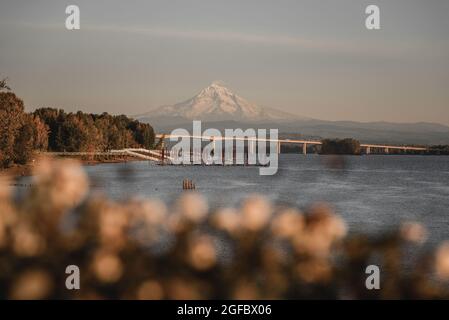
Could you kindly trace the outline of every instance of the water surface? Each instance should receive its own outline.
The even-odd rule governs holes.
[[[121,199],[133,196],[158,197],[169,203],[182,193],[182,180],[186,178],[194,181],[198,190],[206,196],[212,206],[235,205],[248,194],[257,193],[265,195],[274,201],[294,205],[303,208],[316,202],[329,202],[341,216],[343,216],[352,232],[358,231],[374,233],[393,227],[401,221],[420,221],[430,230],[430,241],[434,242],[449,238],[449,156],[378,155],[358,156],[345,156],[340,159],[330,156],[314,155],[282,154],[279,160],[279,172],[274,176],[260,176],[258,167],[226,166],[161,166],[142,161],[114,164],[105,164],[84,167],[92,179],[92,189],[102,192],[115,199]]]

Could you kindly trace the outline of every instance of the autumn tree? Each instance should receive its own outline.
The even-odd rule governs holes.
[[[13,156],[14,163],[22,164],[26,164],[32,157],[34,149],[34,140],[35,140],[33,127],[32,120],[29,116],[25,116],[23,124],[15,138],[15,142],[13,146],[14,151]]]
[[[120,149],[134,147],[152,148],[154,143],[154,131],[151,126],[132,119],[124,115],[113,116],[107,113],[97,114],[92,114],[80,112],[74,113],[65,113],[62,109],[43,108],[35,110],[34,115],[39,117],[45,122],[49,129],[49,137],[48,146],[51,151],[105,151],[113,149]]]
[[[49,129],[47,125],[39,118],[41,117],[31,114],[29,116],[28,114],[30,124],[33,130],[33,135],[34,149],[36,150],[43,151],[47,151],[48,149],[48,137]]]
[[[46,150],[48,141],[48,127],[41,121],[39,117],[25,113],[23,101],[17,97],[14,93],[8,92],[0,92],[0,167],[6,167],[10,166],[14,163],[24,164],[30,160],[35,150]]]
[[[47,141],[49,151],[57,151],[61,149],[60,147],[63,143],[59,134],[60,132],[61,125],[64,121],[66,117],[66,113],[62,109],[46,108],[39,108],[34,111],[33,114],[35,117],[39,117],[44,124],[48,127],[48,143]]]
[[[0,92],[0,165],[3,167],[8,167],[14,162],[15,156],[15,151],[14,147],[19,131],[22,127],[24,122],[24,117],[25,117],[23,101],[17,97],[14,93],[8,92]]]
[[[152,147],[153,146],[155,137],[153,128],[148,124],[139,122],[135,120],[130,122],[129,127],[133,133],[134,138],[137,143],[141,146],[148,149]]]

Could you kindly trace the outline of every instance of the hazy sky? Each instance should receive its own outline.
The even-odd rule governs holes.
[[[24,101],[29,110],[44,106],[93,112],[137,114],[161,105],[179,102],[191,97],[214,80],[222,80],[236,93],[258,104],[318,119],[375,121],[379,120],[408,122],[429,121],[449,124],[449,0],[379,0],[271,1],[253,0],[225,1],[203,0],[156,1],[90,0],[46,1],[0,0],[0,76],[9,76],[10,85]],[[381,9],[381,30],[371,32],[365,28],[365,6],[376,3]],[[81,11],[81,31],[65,30],[65,6],[77,4]]]

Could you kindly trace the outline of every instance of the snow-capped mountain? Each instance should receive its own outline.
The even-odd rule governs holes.
[[[183,102],[167,106],[163,106],[139,117],[139,118],[148,116],[157,117],[163,117],[182,118],[190,120],[217,121],[231,120],[240,121],[250,121],[284,120],[288,119],[291,120],[298,117],[284,112],[269,108],[264,108],[250,102],[234,93],[219,82],[214,82],[202,90],[195,96]]]
[[[416,144],[449,144],[449,126],[433,123],[412,123],[368,122],[342,121],[328,121],[301,117],[277,110],[258,106],[235,94],[219,82],[214,82],[190,99],[174,105],[164,106],[133,117],[140,121],[150,123],[157,132],[167,133],[176,128],[192,129],[192,120],[202,120],[202,129],[213,128],[223,131],[229,129],[263,128],[268,129],[277,128],[282,135],[298,134],[302,137],[314,139],[325,138],[354,138],[367,143]]]

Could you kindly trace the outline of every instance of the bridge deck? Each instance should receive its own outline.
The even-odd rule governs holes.
[[[207,140],[223,140],[256,141],[272,142],[286,144],[303,144],[320,145],[323,143],[321,141],[313,140],[307,140],[285,139],[271,139],[252,137],[219,137],[209,136],[185,135],[159,134],[155,136],[158,138],[175,138],[187,138]],[[404,146],[390,145],[370,144],[360,144],[361,147],[366,148],[374,148],[393,149],[408,150],[421,151],[425,151],[428,149],[424,147]]]
[[[160,151],[135,148],[129,148],[125,149],[117,150],[112,150],[105,152],[41,152],[44,154],[54,156],[129,156],[142,159],[144,160],[157,161],[157,162],[161,161],[161,153]],[[171,160],[170,157],[166,156],[165,159]]]

